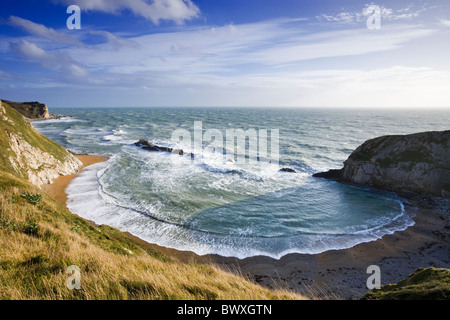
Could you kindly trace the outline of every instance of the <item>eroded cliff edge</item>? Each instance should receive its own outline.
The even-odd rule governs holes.
[[[1,100],[5,103],[16,110],[29,120],[40,120],[56,118],[56,115],[50,114],[47,105],[37,101],[31,102],[14,102],[5,100]]]
[[[0,101],[0,146],[2,155],[0,158],[0,171],[6,172],[26,179],[38,186],[49,183],[58,176],[71,174],[76,172],[82,167],[82,163],[75,156],[59,145],[44,136],[35,130],[27,119],[21,114],[4,101]]]
[[[398,192],[411,192],[424,195],[450,198],[450,130],[445,131],[435,131],[404,135],[392,135],[380,137],[366,141],[353,152],[344,163],[343,169],[313,174],[316,177],[321,177],[336,180],[341,182],[385,189]]]

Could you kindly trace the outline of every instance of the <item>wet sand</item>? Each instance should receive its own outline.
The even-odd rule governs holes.
[[[236,272],[253,281],[269,288],[280,287],[286,288],[315,297],[329,299],[358,299],[368,290],[366,284],[367,278],[371,275],[366,273],[367,269],[370,265],[378,265],[381,270],[381,285],[395,283],[406,277],[420,267],[435,267],[450,268],[450,206],[448,202],[415,196],[407,198],[411,205],[405,205],[405,210],[413,216],[415,224],[403,231],[398,231],[375,241],[360,244],[348,249],[327,251],[319,254],[289,254],[279,259],[262,256],[240,259],[215,255],[200,256],[192,252],[182,251],[163,247],[146,242],[132,235],[131,236],[141,243],[158,250],[166,255],[183,262],[210,263],[230,271]],[[47,185],[43,188],[47,193],[63,203],[68,199],[64,190],[75,175],[57,178],[52,185]],[[106,160],[102,156],[78,156],[85,166]]]
[[[46,184],[41,186],[42,190],[59,202],[65,204],[67,200],[67,195],[64,191],[70,182],[76,175],[77,173],[65,176],[61,176],[53,180],[53,184]],[[103,156],[89,155],[74,155],[83,163],[83,167],[79,171],[88,166],[96,163],[103,162],[107,159]]]

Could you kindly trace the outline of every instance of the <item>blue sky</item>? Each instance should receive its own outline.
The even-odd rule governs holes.
[[[39,100],[52,107],[103,106],[230,106],[387,107],[392,108],[415,107],[450,107],[450,4],[448,0],[426,1],[406,1],[306,0],[68,0],[36,1],[2,0],[0,14],[0,98],[18,101]],[[65,11],[69,5],[78,5],[81,10],[81,29],[67,29],[66,22],[70,15]],[[380,28],[369,29],[366,22],[376,12],[367,10],[371,5],[380,9]]]

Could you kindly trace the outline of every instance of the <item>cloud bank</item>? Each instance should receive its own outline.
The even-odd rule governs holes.
[[[15,16],[10,16],[8,22],[12,25],[20,28],[33,35],[35,35],[51,41],[72,45],[79,46],[85,46],[82,42],[66,34],[47,27],[41,24],[36,23],[29,20],[25,19]]]
[[[142,17],[158,25],[163,20],[173,21],[179,24],[181,24],[186,21],[199,17],[200,13],[200,9],[190,0],[131,0],[57,0],[55,1],[69,5],[78,5],[82,11],[96,11],[113,14],[120,14],[123,10],[128,10],[136,16]]]
[[[445,105],[450,98],[446,84],[450,83],[450,71],[442,67],[442,61],[431,59],[424,53],[428,49],[424,44],[448,31],[448,19],[435,20],[430,24],[416,23],[408,19],[419,12],[411,7],[396,10],[384,8],[384,14],[391,17],[390,23],[384,23],[382,28],[376,32],[367,29],[364,20],[354,27],[355,16],[342,13],[333,16],[339,24],[317,24],[317,20],[305,18],[280,18],[244,23],[231,23],[220,25],[205,25],[193,24],[166,29],[162,32],[127,34],[91,28],[78,30],[76,39],[62,31],[58,31],[25,19],[13,16],[9,20],[10,24],[27,32],[30,36],[3,39],[8,45],[0,47],[0,54],[9,50],[13,62],[23,61],[34,68],[38,77],[27,78],[27,87],[37,87],[52,85],[56,88],[66,86],[77,92],[83,92],[82,97],[95,96],[102,97],[106,104],[119,105],[133,100],[136,105],[278,105],[291,106],[306,105],[367,106],[390,105]],[[125,10],[137,10],[138,2],[153,10],[157,4],[178,3],[179,9],[171,8],[173,19],[180,21],[193,15],[183,11],[189,9],[190,1],[173,0],[155,1],[112,1],[97,0],[86,2],[86,9],[118,14]],[[15,75],[8,70],[2,70],[11,83]],[[148,20],[161,21],[162,13]],[[85,0],[72,1],[83,7]]]

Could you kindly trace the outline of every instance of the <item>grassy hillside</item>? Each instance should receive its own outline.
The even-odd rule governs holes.
[[[450,300],[450,270],[442,268],[420,268],[403,280],[397,283],[384,286],[378,290],[373,290],[367,293],[363,298],[369,300]]]
[[[40,190],[23,180],[6,173],[0,173],[0,279],[0,299],[7,299],[301,299],[301,296],[281,290],[271,291],[213,266],[180,263],[156,251],[134,241],[129,237],[115,229],[105,226],[96,227],[70,213],[64,206],[44,194],[40,202],[35,205],[21,194],[39,194]],[[77,265],[81,271],[81,290],[71,290],[65,285],[69,275],[65,273],[69,265]]]
[[[269,290],[231,273],[223,271],[217,267],[208,265],[182,263],[134,240],[118,230],[105,226],[96,226],[70,213],[66,207],[50,197],[26,180],[9,165],[8,134],[21,132],[22,136],[31,144],[60,157],[66,152],[63,148],[36,132],[19,113],[3,104],[4,111],[0,118],[0,299],[302,299],[302,296],[283,290]],[[65,272],[71,264],[80,267],[81,289],[69,289],[66,284],[70,275]]]

